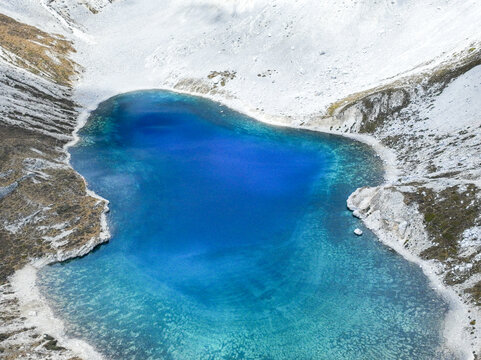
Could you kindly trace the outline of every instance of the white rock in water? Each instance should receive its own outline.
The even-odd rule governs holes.
[[[354,234],[358,235],[356,236],[360,236],[364,233],[363,232],[361,229],[357,228],[354,230]]]

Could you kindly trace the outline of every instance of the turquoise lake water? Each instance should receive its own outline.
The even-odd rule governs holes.
[[[86,178],[92,190],[110,200],[109,224],[112,234],[111,241],[85,257],[45,268],[39,274],[39,286],[57,314],[65,320],[68,334],[85,339],[109,359],[436,359],[442,342],[441,329],[447,306],[430,287],[421,270],[382,245],[346,208],[346,198],[358,187],[382,183],[382,163],[368,146],[341,137],[264,125],[216,103],[204,99],[163,91],[144,91],[120,95],[100,104],[80,133],[81,141],[71,150],[73,167]],[[352,233],[357,226],[365,231],[361,238]]]

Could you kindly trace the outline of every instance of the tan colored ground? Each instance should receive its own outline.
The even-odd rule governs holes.
[[[68,58],[70,54],[75,51],[71,42],[58,35],[49,34],[42,31],[35,27],[21,23],[5,15],[0,14],[0,46],[7,52],[6,56],[10,62],[34,73],[62,85],[70,85],[75,73],[75,63]]]

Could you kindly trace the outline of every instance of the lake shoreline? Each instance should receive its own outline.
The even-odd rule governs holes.
[[[63,329],[63,320],[55,318],[51,309],[46,300],[42,298],[35,283],[37,269],[54,262],[63,261],[85,255],[97,246],[107,241],[110,236],[105,218],[107,208],[102,215],[103,236],[89,246],[88,251],[73,252],[60,259],[43,259],[18,271],[12,276],[11,280],[15,293],[23,307],[22,315],[27,318],[27,323],[50,332],[63,344],[79,354],[88,355],[95,360],[103,357],[93,347],[83,340],[71,339],[66,336]],[[457,351],[463,351],[462,358],[469,358],[471,348],[476,348],[464,342],[458,342],[463,338],[464,328],[463,324],[469,311],[473,313],[477,312],[475,307],[463,304],[460,299],[449,287],[445,286],[437,275],[438,269],[431,263],[420,259],[379,233],[371,224],[361,217],[367,227],[371,229],[382,243],[393,249],[408,261],[413,262],[420,266],[429,280],[432,287],[449,303],[451,310],[446,317],[444,329],[445,333],[446,344],[450,349],[455,345]],[[329,130],[323,127],[301,126],[294,126],[249,110],[241,107],[222,102],[214,96],[207,96],[185,91],[167,88],[150,90],[166,90],[203,98],[217,102],[256,120],[273,126],[300,129],[346,137],[369,145],[383,161],[385,172],[385,182],[380,186],[388,186],[397,181],[399,172],[395,165],[395,156],[393,152],[383,146],[371,135],[349,134]],[[108,96],[101,101],[94,101],[82,111],[74,135],[74,139],[63,148],[70,160],[70,154],[68,149],[79,141],[77,133],[85,124],[91,112],[102,102],[112,97]],[[47,314],[51,321],[46,325],[42,322],[45,316],[39,318],[38,314]],[[463,349],[459,349],[459,344],[463,344]],[[140,91],[143,89],[133,89],[132,91]],[[37,306],[32,308],[32,303]],[[30,291],[25,291],[26,287]]]

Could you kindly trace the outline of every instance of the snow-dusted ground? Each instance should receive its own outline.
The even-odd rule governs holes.
[[[185,80],[202,81],[208,88],[217,87],[215,97],[237,108],[262,113],[269,117],[282,118],[287,122],[295,122],[315,114],[322,114],[328,105],[350,94],[390,82],[402,74],[415,73],[434,66],[453,54],[465,49],[479,40],[481,2],[473,0],[433,0],[428,2],[411,0],[345,1],[221,0],[117,0],[110,4],[109,0],[59,0],[52,2],[44,0],[9,0],[0,5],[1,12],[49,31],[67,34],[74,40],[77,51],[73,58],[86,70],[76,86],[78,100],[85,105],[95,105],[100,100],[125,91],[150,88],[173,88],[182,81],[186,90]],[[235,78],[225,80],[225,86],[220,85],[221,76],[207,77],[213,71],[235,71]],[[94,15],[84,4],[101,11]]]
[[[383,241],[411,260],[420,263],[437,288],[441,286],[443,276],[447,273],[464,276],[481,262],[481,256],[468,258],[470,263],[421,261],[419,255],[432,244],[423,224],[423,216],[416,205],[404,203],[404,194],[417,191],[421,186],[438,192],[452,186],[474,184],[479,189],[481,169],[481,65],[472,67],[437,92],[411,83],[409,79],[431,76],[447,64],[452,64],[480,51],[481,2],[473,0],[367,0],[349,1],[289,0],[117,0],[112,3],[108,0],[7,0],[0,3],[0,12],[49,32],[61,33],[73,41],[77,52],[72,58],[84,69],[74,88],[74,99],[87,111],[95,108],[100,101],[117,94],[138,89],[163,88],[195,93],[212,98],[266,122],[329,131],[333,125],[338,131],[370,143],[383,155],[389,166],[388,186],[361,190],[351,197],[350,204]],[[479,272],[467,277],[466,286],[458,284],[445,294],[459,311],[450,315],[456,325],[446,336],[450,345],[462,346],[465,358],[472,358],[471,348],[481,350],[479,329],[467,326],[469,321],[480,318],[477,310],[472,310],[468,321],[467,308],[459,301],[466,298],[463,290],[480,280]],[[386,112],[384,123],[360,137],[356,133],[361,131],[364,119],[359,111],[368,109],[349,96],[364,91],[366,97],[381,87],[401,89],[409,96],[409,103],[398,112]],[[475,226],[465,231],[460,241],[463,253],[473,255],[481,253],[481,227]],[[395,95],[382,98],[368,111],[376,111],[384,106],[388,110],[404,102],[403,93],[398,91]],[[327,110],[329,105],[345,98],[354,104],[331,117]]]
[[[235,78],[216,87],[227,93],[216,97],[230,104],[253,111],[259,109],[269,116],[292,116],[295,121],[317,113],[322,113],[329,104],[352,93],[373,87],[405,72],[434,64],[444,57],[466,48],[479,37],[481,3],[474,1],[452,1],[440,0],[427,2],[414,0],[346,1],[244,1],[186,0],[148,1],[121,0],[114,3],[95,16],[78,16],[91,41],[77,41],[78,54],[74,58],[87,69],[77,87],[79,99],[88,105],[108,96],[135,89],[173,87],[180,81],[186,79],[202,80],[211,86],[220,81],[220,77],[206,78],[213,71],[236,71]]]

